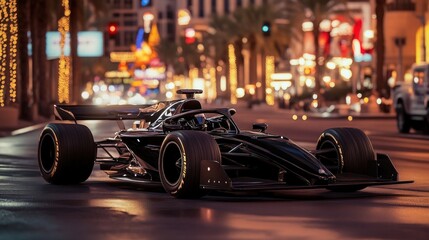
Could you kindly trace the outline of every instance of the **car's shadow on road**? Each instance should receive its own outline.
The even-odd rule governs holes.
[[[356,192],[345,193],[343,192],[334,192],[327,190],[290,190],[286,191],[247,192],[237,193],[214,193],[203,198],[211,201],[230,202],[251,201],[255,202],[262,201],[322,201],[354,199],[386,198],[394,198],[407,196],[411,196],[413,195],[398,193],[389,193],[383,192],[379,193],[375,192],[368,192],[364,190]]]
[[[230,192],[214,191],[208,191],[206,195],[198,199],[191,199],[190,201],[198,200],[200,201],[223,202],[259,202],[282,201],[324,201],[344,199],[359,199],[382,198],[413,197],[415,196],[413,194],[408,192],[404,193],[403,191],[399,192],[394,189],[389,189],[380,187],[376,188],[372,187],[356,192],[335,192],[323,189],[309,190],[293,190],[259,191]],[[118,189],[136,192],[160,195],[160,197],[170,197],[164,190],[160,184],[156,184],[148,186],[136,183],[132,183],[116,181],[111,181],[103,183],[98,181],[97,185],[116,188]]]

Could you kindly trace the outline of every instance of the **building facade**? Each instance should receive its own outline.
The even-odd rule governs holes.
[[[429,5],[427,0],[391,0],[387,2],[384,25],[385,33],[385,47],[386,51],[385,56],[385,65],[388,79],[392,74],[397,76],[396,80],[400,81],[404,80],[404,76],[414,63],[429,62],[429,30],[428,26],[429,16]]]
[[[167,0],[163,1],[145,0],[108,0],[111,7],[110,16],[110,21],[118,23],[119,31],[108,43],[109,51],[130,51],[130,46],[135,45],[139,29],[147,29],[147,20],[153,21],[158,28],[160,38],[178,42],[185,38],[186,29],[192,29],[198,41],[202,41],[203,33],[210,31],[209,25],[213,15],[221,16],[233,13],[237,9],[252,6],[260,6],[272,2],[268,0]],[[429,18],[429,5],[427,0],[387,0],[384,25],[385,43],[385,74],[388,79],[395,71],[399,80],[414,63],[429,61],[429,31],[427,22]],[[375,70],[376,65],[375,58],[376,53],[374,47],[377,37],[376,28],[375,0],[349,0],[346,5],[353,20],[350,21],[349,34],[358,39],[363,54],[356,57],[354,46],[351,40],[343,46],[336,43],[336,40],[343,42],[347,34],[338,37],[332,36],[328,37],[330,44],[327,48],[331,57],[336,54],[343,58],[345,54],[356,63],[351,69],[353,73],[352,80],[358,82],[352,86],[366,84],[362,81],[368,77],[370,83],[375,81]],[[311,34],[304,34],[304,39],[300,42],[291,42],[288,52],[290,58],[299,58],[307,53],[312,54],[314,42],[311,38]],[[238,84],[244,87],[249,81],[243,66],[238,66]],[[355,28],[356,20],[359,25],[360,36],[356,36]],[[263,78],[264,68],[258,70],[257,78]],[[334,13],[330,20],[335,20],[336,17]],[[214,68],[217,63],[211,63]],[[308,81],[304,78],[298,81]],[[303,74],[298,71],[296,75]]]
[[[108,49],[110,52],[119,51],[130,51],[132,45],[135,45],[139,29],[146,29],[146,32],[149,32],[150,25],[153,21],[156,24],[161,38],[174,39],[176,32],[175,28],[176,24],[176,0],[170,0],[156,1],[152,0],[107,0],[110,7],[109,14],[109,22],[117,24],[118,30],[116,34],[112,36],[108,43]]]

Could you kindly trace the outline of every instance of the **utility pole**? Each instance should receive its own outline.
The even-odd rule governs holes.
[[[394,40],[395,44],[398,48],[398,74],[397,74],[399,82],[404,80],[403,75],[403,47],[406,43],[406,38],[404,37],[395,37]]]

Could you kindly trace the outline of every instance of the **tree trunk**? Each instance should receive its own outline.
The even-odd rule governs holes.
[[[20,105],[20,114],[19,118],[26,120],[31,120],[31,116],[29,108],[30,102],[32,102],[31,97],[28,93],[29,79],[29,63],[27,47],[28,43],[28,38],[27,33],[29,28],[28,23],[29,4],[28,0],[21,0],[17,1],[18,27],[18,44],[19,58],[18,62],[19,66],[19,81],[20,97],[19,101]]]
[[[261,79],[258,79],[257,68],[258,68],[257,59],[257,44],[256,39],[254,35],[252,35],[248,37],[249,45],[249,50],[250,54],[249,61],[249,83],[255,85],[255,93],[253,97],[254,99],[252,100],[257,100],[259,103],[259,92],[261,88],[256,87],[257,83]]]
[[[46,39],[43,36],[44,33],[41,33],[39,18],[46,16],[41,16],[41,2],[45,0],[34,0],[30,2],[30,14],[31,24],[32,58],[32,75],[31,86],[32,98],[33,102],[30,105],[31,111],[34,111],[34,107],[38,106],[40,98],[40,82],[43,77],[45,71],[43,68],[44,64],[43,63],[42,56],[45,54],[40,47],[40,46],[45,43],[42,39]]]
[[[376,0],[376,10],[375,8],[377,19],[377,28],[376,26],[377,31],[376,52],[376,89],[379,96],[383,96],[387,94],[387,82],[384,76],[384,60],[385,56],[384,33],[384,17],[386,0]]]
[[[234,43],[235,49],[236,62],[237,72],[237,87],[245,87],[244,84],[244,71],[243,73],[244,59],[242,53],[243,48],[243,44],[241,39],[240,37],[238,41],[237,39]]]
[[[70,39],[71,57],[72,79],[71,83],[72,87],[72,101],[77,104],[81,103],[81,99],[80,94],[82,87],[80,72],[80,60],[77,54],[78,41],[79,21],[81,17],[81,11],[83,8],[82,1],[74,0],[70,0],[70,8],[71,12],[70,19]]]
[[[36,18],[32,18],[38,23],[35,30],[35,35],[38,40],[37,45],[34,45],[33,49],[37,47],[37,55],[34,59],[39,69],[38,76],[34,78],[34,82],[37,82],[38,110],[40,115],[47,117],[49,117],[52,111],[51,112],[50,100],[52,95],[51,88],[51,83],[47,76],[47,60],[45,52],[46,52],[46,37],[47,27],[48,21],[46,17],[47,13],[47,7],[46,0],[37,0],[37,12],[35,12]]]

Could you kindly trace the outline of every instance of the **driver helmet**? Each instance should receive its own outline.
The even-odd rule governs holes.
[[[197,121],[198,124],[200,125],[204,125],[206,123],[206,119],[205,114],[201,113],[200,114],[196,114],[195,117]]]

